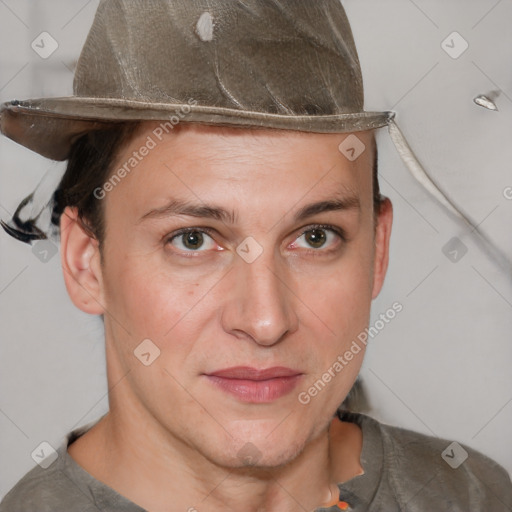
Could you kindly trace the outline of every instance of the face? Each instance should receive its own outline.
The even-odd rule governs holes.
[[[115,169],[121,168],[135,153],[148,153],[103,197],[106,228],[102,266],[96,271],[97,287],[93,291],[104,314],[109,375],[114,381],[124,376],[125,397],[136,410],[148,413],[174,438],[215,463],[228,467],[243,466],[247,455],[266,467],[291,461],[311,441],[325,431],[335,411],[353,384],[363,359],[364,345],[360,343],[357,352],[353,343],[368,324],[371,300],[380,290],[386,267],[390,216],[382,213],[375,229],[372,201],[372,150],[370,133],[357,133],[367,149],[352,163],[337,148],[348,134],[318,134],[264,130],[225,129],[191,125],[157,138],[154,133],[158,125],[147,124],[120,154]],[[140,150],[150,139],[156,143],[148,152]],[[149,363],[147,367],[134,355],[134,351]]]

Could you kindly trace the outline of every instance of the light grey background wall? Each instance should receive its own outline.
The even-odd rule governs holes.
[[[384,128],[379,133],[381,187],[394,203],[395,220],[388,277],[382,293],[374,302],[372,324],[397,300],[404,309],[372,339],[362,373],[371,401],[371,414],[382,421],[467,444],[494,458],[512,472],[512,371],[512,285],[510,276],[478,242],[476,234],[449,215],[411,178]],[[503,254],[512,255],[512,142],[512,0],[344,0],[352,25],[364,74],[367,110],[395,110],[400,128],[429,172]],[[65,433],[103,414],[108,407],[101,321],[77,311],[66,296],[58,253],[44,263],[29,247],[0,232],[0,297],[1,319],[0,368],[0,498],[35,463],[30,454],[43,440],[57,446]],[[0,100],[70,94],[73,69],[99,0],[0,0]],[[52,163],[2,137],[0,141],[0,216],[7,221],[22,198],[31,192]],[[42,32],[48,32],[58,45],[53,54],[43,59],[30,46]],[[473,104],[473,97],[498,90],[496,113]],[[44,51],[50,52],[52,40],[45,38]]]

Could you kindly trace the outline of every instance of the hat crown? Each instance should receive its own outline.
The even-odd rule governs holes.
[[[284,115],[335,115],[362,111],[364,99],[360,65],[349,22],[340,0],[102,0],[78,62],[74,82],[74,96],[93,98],[116,98],[155,103],[185,103],[192,98],[200,105]]]

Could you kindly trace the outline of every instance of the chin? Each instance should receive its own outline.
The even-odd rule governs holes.
[[[293,443],[283,444],[269,444],[261,449],[251,442],[247,442],[235,453],[230,451],[229,455],[225,453],[219,456],[218,464],[230,469],[270,470],[284,466],[288,464],[301,454],[304,449],[305,444],[295,441]]]
[[[232,438],[224,439],[225,445],[217,444],[216,458],[224,466],[232,469],[253,468],[268,469],[280,467],[289,463],[302,453],[310,437],[306,429],[295,425],[287,425],[274,422],[238,422],[237,428],[231,428]]]

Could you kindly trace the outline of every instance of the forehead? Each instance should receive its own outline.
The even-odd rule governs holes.
[[[350,134],[324,134],[287,130],[238,128],[186,123],[173,126],[169,123],[147,122],[141,124],[134,136],[121,151],[113,168],[113,175],[118,169],[134,167],[110,195],[129,199],[135,209],[145,207],[148,202],[157,203],[170,194],[197,200],[206,197],[218,199],[221,194],[223,200],[252,201],[256,207],[255,198],[271,197],[283,203],[299,202],[302,197],[320,196],[341,191],[364,197],[361,206],[371,208],[371,202],[364,199],[371,197],[373,160],[375,139],[372,131]]]
[[[191,122],[184,122],[173,124],[169,121],[141,121],[134,133],[134,138],[143,139],[149,136],[159,145],[175,142],[183,142],[188,137],[203,137],[204,139],[230,141],[235,145],[241,141],[247,142],[260,143],[272,141],[276,144],[294,141],[309,145],[327,144],[334,142],[340,143],[346,139],[352,140],[359,144],[365,144],[359,148],[361,153],[371,153],[375,148],[375,135],[374,130],[361,131],[350,133],[331,133],[309,132],[298,130],[247,126],[213,125]]]

